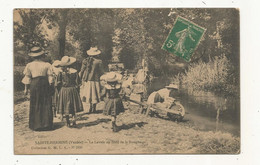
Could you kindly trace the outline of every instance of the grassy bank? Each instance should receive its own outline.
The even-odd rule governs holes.
[[[73,149],[69,150],[64,149],[56,150],[33,150],[34,152],[43,154],[62,153],[70,154],[74,153],[81,154],[92,153],[114,154],[112,153],[122,154],[126,153],[131,154],[139,154],[143,153],[158,154],[226,154],[236,154],[240,152],[240,138],[227,133],[208,131],[209,132],[197,130],[189,121],[177,123],[166,119],[154,117],[147,117],[144,115],[137,113],[138,110],[133,107],[125,111],[125,113],[119,115],[117,119],[117,124],[120,129],[118,133],[112,133],[110,117],[102,115],[101,110],[103,106],[100,103],[97,108],[99,113],[91,114],[81,113],[77,115],[77,125],[72,128],[67,128],[64,123],[55,118],[54,123],[55,130],[49,131],[37,132],[31,131],[28,127],[29,105],[29,101],[24,101],[15,105],[14,114],[14,119],[15,149],[16,153],[21,153],[32,152],[31,147],[35,147],[35,141],[39,140],[50,141],[93,141],[94,143],[89,143],[87,142],[82,144],[82,149],[74,150]],[[111,145],[99,143],[95,143],[101,141],[110,142],[112,141],[132,142],[130,143],[115,143]],[[44,147],[49,145],[41,145]],[[64,145],[60,145],[60,147],[64,147]],[[39,136],[43,137],[45,138],[39,138]]]
[[[184,73],[181,73],[175,76],[173,80],[174,82],[178,83],[185,88],[188,89],[196,91],[205,90],[203,91],[208,91],[225,94],[226,95],[239,95],[239,71],[235,70],[228,58],[224,55],[221,55],[209,60],[209,62],[205,63],[207,62],[200,61],[196,63],[192,63],[187,69]]]

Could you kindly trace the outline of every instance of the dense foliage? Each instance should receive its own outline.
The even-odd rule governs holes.
[[[188,69],[184,72],[177,74],[173,79],[173,81],[192,91],[192,90],[196,90],[211,91],[219,93],[224,92],[224,94],[231,95],[238,95],[239,91],[238,82],[235,82],[239,79],[233,74],[236,72],[230,61],[225,55],[220,55],[222,56],[216,56],[208,62],[206,63],[200,60],[199,62],[194,63],[188,67]]]
[[[177,74],[186,72],[182,78],[183,83],[189,84],[196,87],[207,89],[218,88],[213,82],[220,84],[232,81],[239,87],[239,13],[237,9],[149,9],[144,9],[18,9],[14,11],[14,53],[15,65],[25,65],[29,60],[27,56],[28,48],[35,43],[44,47],[49,51],[49,56],[50,60],[59,59],[64,55],[75,56],[80,62],[85,56],[86,50],[93,46],[98,46],[102,53],[101,57],[106,65],[110,61],[112,56],[119,56],[121,60],[125,65],[127,69],[135,70],[141,66],[142,59],[146,60],[149,66],[149,70],[153,75],[158,76],[164,75],[169,76],[176,76]],[[207,29],[197,49],[193,55],[190,64],[177,57],[161,49],[161,47],[167,36],[173,26],[177,16],[181,16]],[[191,82],[187,80],[197,78],[195,72],[201,76],[191,84]],[[229,71],[229,73],[224,73],[219,67],[223,67],[225,71]],[[196,83],[202,80],[203,83]],[[220,61],[225,63],[218,64]],[[206,74],[214,75],[213,77]],[[203,79],[207,76],[207,80]],[[215,65],[219,66],[216,69]],[[220,79],[225,77],[225,80]]]

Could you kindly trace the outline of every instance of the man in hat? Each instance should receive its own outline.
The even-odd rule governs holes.
[[[86,109],[88,103],[90,105],[89,112],[89,113],[96,112],[96,104],[100,102],[100,78],[103,73],[104,73],[103,69],[103,65],[101,60],[97,57],[101,54],[101,51],[96,47],[92,47],[85,53],[89,56],[82,61],[82,65],[80,73],[79,73],[82,84],[80,91],[80,95],[83,103],[84,109]]]

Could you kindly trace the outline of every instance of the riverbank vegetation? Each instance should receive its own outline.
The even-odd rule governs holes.
[[[14,65],[24,66],[31,60],[27,55],[28,50],[32,45],[37,44],[45,48],[48,53],[48,58],[50,62],[60,58],[65,55],[76,57],[79,64],[85,56],[85,52],[92,46],[98,46],[102,52],[101,57],[106,68],[112,57],[117,56],[129,71],[137,72],[141,65],[143,58],[146,62],[151,74],[156,77],[166,76],[171,77],[185,87],[194,90],[205,90],[212,91],[229,95],[239,95],[239,11],[236,9],[16,9],[14,12]],[[178,16],[182,16],[207,29],[189,63],[185,62],[180,58],[161,49],[164,42],[173,26],[175,21]],[[20,81],[22,74],[15,70],[14,75],[15,83]],[[22,85],[18,83],[15,87],[15,91],[22,89]]]
[[[188,68],[183,72],[176,75],[173,79],[174,82],[177,83],[183,87],[192,91],[208,91],[217,93],[221,93],[227,95],[239,96],[239,75],[236,74],[240,71],[236,71],[234,67],[231,63],[229,59],[224,55],[220,55],[222,56],[215,56],[214,58],[210,58],[209,62],[206,63],[201,60],[188,66]]]
[[[198,152],[202,153],[215,154],[221,153],[222,154],[239,154],[240,152],[240,142],[239,138],[235,137],[234,137],[228,133],[216,132],[206,132],[208,133],[204,134],[197,139],[196,136],[193,140],[193,144],[199,145]]]

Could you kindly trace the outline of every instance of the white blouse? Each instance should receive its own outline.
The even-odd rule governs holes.
[[[52,69],[51,64],[46,62],[40,61],[34,61],[32,62],[27,64],[25,68],[23,74],[24,72],[25,77],[23,78],[22,83],[26,84],[30,84],[31,83],[31,79],[36,77],[43,76],[48,76],[48,79],[50,84],[53,83],[53,73]]]

